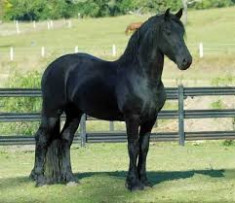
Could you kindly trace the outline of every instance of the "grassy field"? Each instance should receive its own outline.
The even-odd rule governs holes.
[[[235,202],[235,165],[234,158],[235,150],[234,145],[226,146],[219,142],[213,142],[187,143],[185,147],[181,147],[176,143],[163,143],[151,144],[148,160],[148,176],[154,184],[153,189],[131,193],[125,189],[125,179],[128,163],[126,144],[90,144],[85,148],[79,148],[75,146],[71,149],[73,170],[79,179],[81,184],[73,186],[69,185],[53,185],[35,189],[33,182],[29,180],[28,176],[33,165],[34,153],[32,147],[0,147],[0,203],[29,202],[96,202],[143,202]],[[146,20],[149,16],[139,16],[130,15],[111,18],[89,19],[80,20],[72,19],[72,28],[68,28],[67,21],[62,20],[54,22],[55,29],[47,30],[47,22],[37,23],[37,27],[34,31],[32,23],[20,23],[21,34],[16,35],[14,23],[5,23],[0,25],[0,87],[7,86],[14,80],[10,79],[15,71],[23,75],[27,71],[37,71],[42,72],[50,61],[63,54],[75,51],[73,47],[78,46],[79,50],[110,60],[116,59],[123,51],[129,38],[124,33],[126,26],[131,22]],[[234,24],[235,14],[235,7],[230,8],[216,9],[189,12],[189,21],[186,27],[187,32],[186,41],[194,57],[192,68],[184,72],[178,70],[175,65],[167,60],[163,76],[166,86],[175,86],[182,82],[185,86],[226,85],[235,85],[235,60],[234,56],[235,50],[235,28]],[[223,122],[217,121],[209,126],[203,121],[195,126],[201,130],[206,126],[206,130],[213,130],[212,127],[232,125],[232,122]],[[196,99],[187,103],[186,108],[204,108],[212,103]],[[198,42],[204,42],[205,56],[202,60],[198,58]],[[14,46],[15,58],[13,62],[9,61],[9,48]],[[118,56],[116,57],[110,56],[113,43],[117,46]],[[40,52],[42,45],[46,48],[46,58],[40,58]],[[97,125],[92,122],[88,124],[88,130],[96,130]],[[108,122],[104,125],[99,125],[99,130],[108,130]],[[177,126],[177,122],[166,126],[170,131]],[[230,108],[234,108],[234,100],[230,99],[228,103]],[[117,124],[116,129],[123,128],[123,124]],[[195,130],[191,123],[188,128]],[[160,127],[165,123],[159,123]],[[221,100],[225,102],[224,96]]]
[[[39,188],[35,188],[34,183],[27,178],[33,164],[33,151],[31,148],[13,147],[0,147],[0,202],[6,203],[21,202],[57,202],[89,202],[94,203],[103,202],[140,202],[144,203],[149,202],[221,202],[235,202],[235,165],[234,158],[235,150],[234,145],[226,146],[221,142],[207,142],[203,143],[187,143],[185,147],[181,147],[176,143],[151,143],[147,167],[149,179],[153,182],[154,187],[145,190],[132,193],[125,188],[125,180],[128,163],[128,158],[126,144],[90,144],[85,148],[79,148],[75,146],[71,149],[73,170],[80,181],[80,185],[52,185]]]
[[[106,59],[112,60],[118,57],[124,50],[130,36],[126,36],[124,33],[126,27],[130,22],[143,21],[147,19],[149,15],[138,16],[134,15],[121,16],[110,18],[88,19],[80,20],[76,19],[72,19],[72,28],[67,28],[68,21],[62,20],[53,22],[55,29],[47,30],[47,22],[38,22],[35,30],[32,23],[20,23],[21,34],[16,34],[15,23],[3,23],[0,27],[0,68],[2,79],[1,86],[8,85],[2,81],[15,71],[22,72],[36,70],[43,71],[49,62],[53,60],[62,54],[74,52],[75,46],[78,46],[79,51],[86,52],[100,57]],[[206,85],[211,84],[211,81],[218,77],[226,77],[235,75],[235,60],[234,56],[235,50],[235,29],[234,25],[235,13],[235,7],[230,8],[214,9],[199,11],[189,11],[188,18],[186,41],[193,55],[194,61],[192,67],[187,71],[183,72],[178,70],[172,62],[167,61],[163,77],[167,86],[174,86],[184,81],[185,85]],[[204,43],[205,57],[199,60],[198,53],[198,45],[200,41]],[[9,53],[10,47],[14,47],[15,54],[15,58],[13,62],[9,62]],[[111,51],[113,43],[117,46],[117,56],[113,58]],[[40,58],[41,46],[45,46],[45,58]]]

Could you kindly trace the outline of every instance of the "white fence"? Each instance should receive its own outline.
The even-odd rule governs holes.
[[[68,47],[50,47],[46,45],[37,46],[32,42],[31,46],[27,47],[0,47],[0,61],[4,60],[7,61],[13,61],[23,56],[34,56],[40,58],[48,57],[52,53],[56,53],[56,55],[62,55],[67,53],[78,52],[87,52],[95,55],[100,56],[116,57],[123,53],[124,49],[125,49],[124,45],[121,46],[117,44],[104,45],[104,47],[85,47],[79,46],[79,44]],[[69,29],[78,25],[82,20],[78,14],[78,19],[74,19],[54,21],[50,20],[41,22],[32,21],[31,23],[20,23],[16,20],[14,24],[10,23],[9,24],[5,23],[1,25],[0,36],[25,34],[29,32],[33,32],[37,30],[50,30],[60,28],[65,28]],[[235,44],[212,43],[202,42],[196,42],[198,43],[187,44],[191,53],[192,53],[194,57],[204,58],[213,55],[235,55]]]
[[[35,55],[33,56],[38,57],[44,58],[50,56],[53,52],[57,55],[61,55],[69,53],[73,53],[84,52],[91,53],[95,50],[99,50],[99,54],[95,54],[98,55],[116,57],[122,53],[120,52],[124,50],[124,48],[119,47],[119,48],[114,44],[109,47],[98,48],[92,47],[91,46],[90,49],[83,50],[85,49],[80,49],[78,45],[71,47],[58,48],[54,47],[53,48],[44,46],[38,47],[20,48],[16,47],[18,48],[13,47],[5,48],[4,49],[0,47],[0,61],[3,60],[7,60],[12,61],[16,60],[16,57],[20,57],[25,56],[23,57]],[[100,49],[102,50],[101,52]]]
[[[25,33],[34,31],[39,30],[50,30],[58,28],[63,28],[61,27],[67,28],[71,28],[76,24],[80,22],[69,19],[68,20],[64,19],[65,20],[52,21],[54,20],[42,21],[39,22],[33,21],[30,23],[20,23],[19,21],[15,21],[13,25],[13,23],[7,23],[1,24],[0,35],[1,36],[5,36]]]
[[[73,46],[60,48],[58,47],[46,47],[48,46],[34,47],[33,45],[30,47],[14,48],[16,47],[0,47],[0,61],[3,60],[7,60],[14,61],[16,57],[27,56],[29,53],[32,57],[32,53],[35,57],[39,57],[43,58],[46,57],[50,55],[50,53],[54,53],[54,52],[60,55],[66,54],[69,53],[87,52],[96,55],[115,57],[116,57],[123,53],[125,47],[118,46],[115,44],[110,44],[110,46],[98,47],[93,46],[93,47],[80,48],[78,44]],[[197,44],[188,44],[189,49],[192,53],[194,57],[204,58],[213,55],[220,55],[218,54],[225,55],[234,55],[235,53],[235,44],[209,44],[201,42]]]

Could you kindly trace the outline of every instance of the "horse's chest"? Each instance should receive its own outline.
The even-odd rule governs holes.
[[[135,75],[135,77],[131,77],[127,78],[130,79],[126,83],[125,88],[122,84],[122,88],[119,88],[118,95],[118,104],[119,108],[124,114],[127,113],[139,114],[144,119],[148,119],[151,117],[156,116],[157,112],[159,112],[165,103],[166,97],[163,84],[162,85],[161,81],[157,84],[152,84],[148,79],[141,77],[139,77]]]
[[[157,97],[154,93],[147,85],[143,84],[138,84],[127,87],[128,86],[120,91],[119,104],[119,108],[120,108],[122,112],[131,112],[143,115],[144,116],[148,116],[156,112]]]

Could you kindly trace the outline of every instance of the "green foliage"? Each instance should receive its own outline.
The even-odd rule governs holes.
[[[203,0],[201,1],[196,3],[191,6],[192,7],[196,9],[203,9],[214,8],[218,8],[232,6],[235,4],[235,1],[233,0],[221,0],[223,1],[219,0]]]
[[[158,13],[163,11],[167,8],[171,8],[171,10],[175,11],[182,7],[182,1],[180,0],[117,0],[33,0],[4,0],[4,4],[5,10],[4,15],[5,19],[10,20],[33,20],[54,19],[63,18],[76,17],[79,12],[82,16],[97,17],[110,16],[114,16],[124,14],[135,11],[140,13],[147,12]],[[235,4],[234,0],[204,0],[200,2],[194,2],[193,4],[189,4],[189,7],[197,9],[205,9],[215,7],[222,7],[231,6]]]
[[[1,21],[4,15],[5,11],[9,10],[12,6],[9,1],[10,0],[1,0],[0,3],[0,19]]]
[[[37,71],[31,71],[33,72],[29,72],[22,74],[16,72],[12,74],[11,75],[10,77],[8,86],[11,88],[40,88],[41,80],[42,73],[41,73]]]
[[[217,86],[232,85],[234,85],[235,83],[235,77],[231,74],[227,75],[214,78],[212,81],[212,85]]]
[[[73,4],[69,1],[61,0],[37,0],[33,1],[29,0],[9,0],[11,6],[5,13],[5,19],[10,20],[16,20],[14,19],[21,20],[37,20],[50,19],[67,18],[72,17],[74,14],[74,8]]]
[[[13,97],[9,98],[5,98],[1,99],[1,112],[21,113],[34,112],[40,112],[41,106],[41,100],[40,98],[28,97],[18,98]],[[12,75],[9,81],[8,87],[11,88],[38,88],[40,87],[41,75],[39,72],[30,72],[24,75],[16,73]],[[34,123],[30,122],[31,123],[23,122],[15,122],[17,123],[11,122],[13,123],[2,123],[1,126],[0,133],[3,134],[17,134],[30,135],[34,134],[35,131],[38,125],[38,123]]]
[[[234,144],[234,140],[224,140],[222,144],[225,146],[233,146]]]
[[[223,109],[224,108],[224,104],[222,100],[218,99],[220,100],[214,101],[216,102],[211,103],[211,107],[214,109]]]
[[[171,9],[171,10],[175,11],[180,10],[178,9],[184,7],[182,5],[182,1],[180,0],[170,0],[166,1],[164,8],[165,7],[166,9],[166,7]]]

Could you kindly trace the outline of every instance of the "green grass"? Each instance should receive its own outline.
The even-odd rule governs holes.
[[[0,54],[1,52],[0,65],[1,75],[3,79],[14,71],[22,72],[32,70],[44,70],[50,61],[63,54],[73,52],[76,45],[78,46],[80,51],[84,51],[105,59],[112,60],[116,58],[111,56],[112,45],[116,43],[118,54],[117,58],[124,50],[129,39],[124,33],[126,26],[131,22],[146,20],[150,16],[144,15],[142,16],[129,15],[125,16],[80,20],[72,19],[73,27],[69,29],[64,20],[54,21],[55,29],[51,30],[47,30],[47,22],[40,22],[36,30],[33,29],[32,23],[20,23],[22,33],[18,35],[15,32],[15,27],[14,23],[6,23],[1,26],[0,37]],[[211,84],[211,81],[218,77],[230,77],[235,75],[235,60],[234,56],[235,50],[235,28],[234,24],[235,14],[235,7],[229,7],[231,8],[214,9],[198,11],[189,11],[188,16],[188,24],[186,27],[187,34],[185,38],[194,59],[192,66],[188,71],[179,71],[172,62],[166,61],[166,67],[163,75],[166,86],[174,86],[182,82],[186,85],[195,85],[195,86]],[[198,42],[204,42],[205,56],[202,60],[198,58]],[[15,62],[9,62],[9,49],[12,45],[15,49]],[[40,58],[40,50],[42,46],[46,46],[46,58]],[[4,87],[4,79],[0,85]],[[6,29],[10,35],[6,35]]]
[[[24,149],[16,147],[1,147],[0,152],[0,202],[8,203],[13,202],[96,202],[156,202],[235,202],[235,164],[234,159],[235,149],[233,144],[228,146],[223,145],[222,142],[204,142],[195,145],[194,143],[187,143],[185,147],[181,147],[176,143],[163,143],[151,144],[150,149],[147,168],[149,178],[154,184],[153,188],[131,193],[125,187],[125,180],[128,163],[128,158],[126,144],[90,144],[85,148],[79,148],[75,146],[71,149],[73,170],[79,179],[81,184],[75,186],[61,185],[52,185],[39,188],[35,188],[33,182],[27,178],[33,165],[33,151],[30,149]]]

